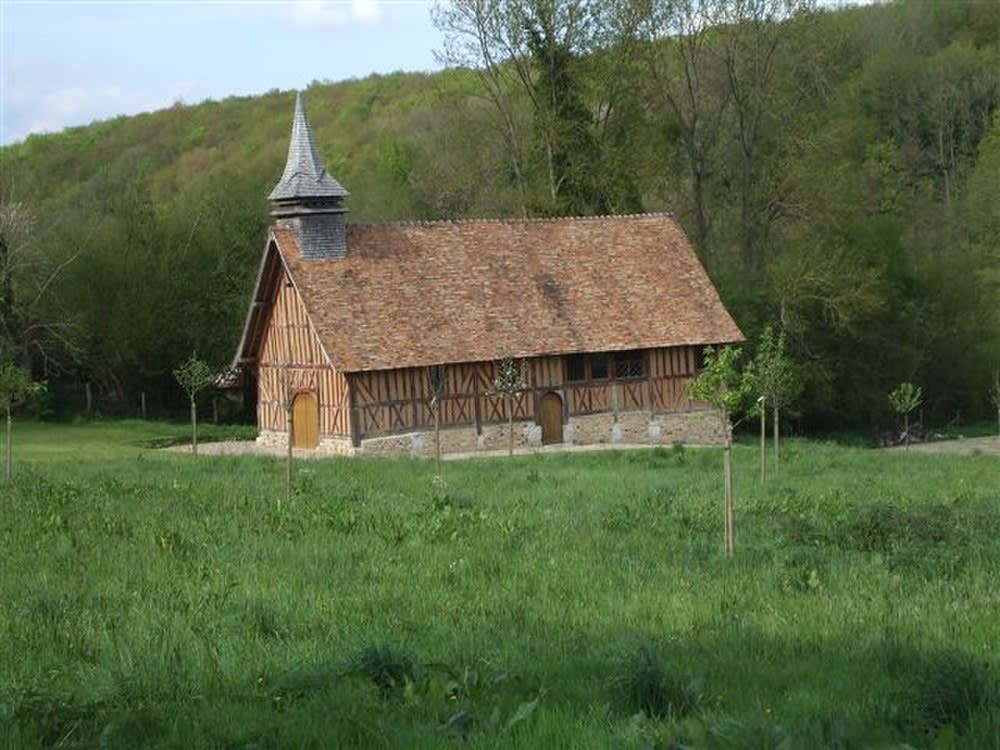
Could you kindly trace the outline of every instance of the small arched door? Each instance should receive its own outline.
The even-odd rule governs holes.
[[[318,446],[319,438],[319,417],[317,400],[312,392],[303,392],[296,395],[293,402],[293,448],[314,449]]]
[[[563,443],[563,403],[561,397],[554,392],[548,392],[542,396],[539,402],[539,418],[542,434],[542,445]]]

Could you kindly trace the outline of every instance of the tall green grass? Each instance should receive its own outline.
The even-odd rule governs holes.
[[[790,441],[785,476],[762,487],[754,483],[756,453],[737,447],[737,558],[722,558],[721,457],[715,450],[655,450],[477,460],[445,464],[444,482],[433,482],[433,463],[407,460],[337,460],[298,463],[293,503],[285,504],[281,461],[256,457],[194,457],[144,449],[161,428],[139,424],[21,428],[16,478],[0,500],[0,747],[443,747],[731,747],[1000,746],[997,646],[1000,641],[1000,465],[994,456],[949,457]]]

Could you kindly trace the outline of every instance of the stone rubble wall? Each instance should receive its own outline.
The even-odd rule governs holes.
[[[283,447],[287,446],[287,436],[285,432],[272,431],[266,430],[260,430],[255,441],[257,444],[266,447]]]
[[[724,437],[718,414],[713,410],[694,410],[686,412],[651,415],[647,412],[625,412],[618,415],[607,413],[573,417],[563,427],[564,445],[619,444],[652,445],[671,445],[675,443],[702,445],[721,445]],[[434,457],[435,439],[433,430],[383,436],[363,439],[359,448],[353,447],[349,438],[322,438],[316,451],[333,455],[346,455]],[[471,426],[445,428],[440,431],[441,454],[505,450],[508,445],[508,424],[483,425],[481,435]],[[519,421],[513,423],[514,447],[521,449],[541,446],[541,426],[531,421]],[[286,434],[282,432],[261,432],[256,442],[268,446],[287,446]]]
[[[508,445],[508,424],[492,424],[483,426],[481,435],[477,435],[475,428],[471,426],[443,428],[440,432],[441,455],[506,449]],[[415,457],[433,457],[435,453],[435,433],[431,430],[424,432],[416,432],[363,439],[357,453],[364,455],[407,455]],[[513,422],[514,448],[524,448],[541,445],[541,428],[532,422]]]
[[[686,412],[658,414],[651,418],[648,412],[632,412],[620,413],[616,419],[613,414],[598,414],[570,418],[568,425],[564,426],[564,442],[576,445],[603,444],[668,445],[679,443],[698,445],[721,445],[724,441],[724,435],[718,413],[713,410],[694,410]]]
[[[341,437],[322,437],[316,450],[320,453],[335,455],[351,456],[357,454],[349,438]],[[260,431],[255,441],[258,445],[269,448],[287,448],[287,431]]]

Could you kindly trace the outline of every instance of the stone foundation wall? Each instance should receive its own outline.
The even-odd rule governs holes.
[[[350,439],[345,437],[325,437],[320,439],[319,444],[316,450],[325,454],[350,456],[356,453]],[[269,447],[287,448],[287,433],[283,431],[260,431],[255,441],[257,444]]]
[[[609,413],[572,417],[563,429],[564,445],[614,444],[667,445],[678,443],[702,445],[720,445],[724,438],[717,412],[710,410],[696,410],[689,412],[658,414],[651,418],[649,412],[625,412],[615,416]],[[354,449],[349,438],[322,438],[317,451],[334,455],[357,455],[433,457],[435,448],[433,431],[389,435],[362,439],[360,447]],[[475,428],[470,426],[441,429],[440,436],[442,454],[505,450],[508,445],[508,424],[483,425],[481,434],[477,435]],[[513,427],[515,448],[541,447],[541,427],[533,422],[514,422]],[[258,444],[286,447],[286,433],[263,431],[257,439]]]
[[[697,445],[722,445],[724,437],[720,421],[716,412],[712,410],[696,410],[687,412],[658,414],[651,418],[648,412],[632,412],[620,413],[617,418],[612,414],[608,413],[571,417],[568,424],[564,426],[564,443],[576,445],[603,444],[670,445],[678,442]]]
[[[258,445],[269,447],[283,447],[287,446],[287,434],[284,432],[280,432],[264,430],[260,430],[255,441]]]
[[[441,454],[502,450],[508,448],[508,424],[491,424],[482,426],[482,434],[477,435],[474,427],[443,428],[440,433]],[[426,431],[363,439],[357,453],[365,455],[408,455],[416,457],[433,457],[435,450],[435,437],[433,431]],[[514,448],[523,448],[541,445],[541,427],[532,422],[513,422]]]

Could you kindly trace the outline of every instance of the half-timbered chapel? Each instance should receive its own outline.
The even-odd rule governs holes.
[[[687,384],[697,373],[703,347],[743,340],[676,221],[666,214],[566,218],[414,222],[371,226],[345,223],[347,191],[327,172],[315,146],[301,97],[297,98],[285,172],[270,195],[275,222],[270,228],[236,362],[255,384],[260,441],[326,451],[341,454],[391,453],[421,455],[433,452],[434,408],[438,408],[444,452],[486,450],[507,446],[508,409],[512,409],[515,442],[521,446],[550,444],[716,442],[722,438],[716,415],[687,397]],[[518,361],[524,388],[510,400],[493,387],[501,359]]]

